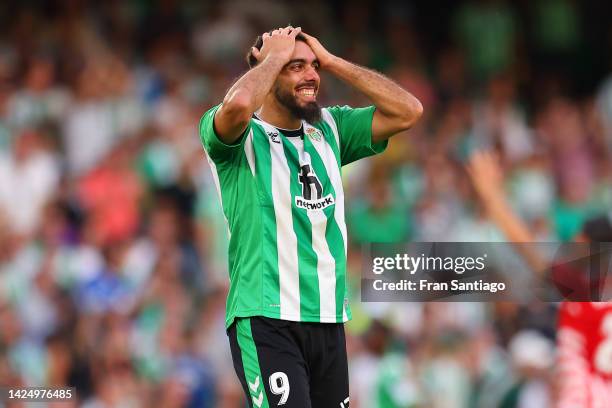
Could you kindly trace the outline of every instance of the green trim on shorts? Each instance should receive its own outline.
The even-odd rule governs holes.
[[[257,408],[270,408],[265,390],[264,381],[262,376],[256,347],[252,336],[251,325],[251,319],[247,318],[238,318],[235,322],[236,326],[237,340],[241,354],[248,390],[252,399],[253,406]]]

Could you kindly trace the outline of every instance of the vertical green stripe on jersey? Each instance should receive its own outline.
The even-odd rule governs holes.
[[[257,351],[252,335],[250,318],[238,318],[236,322],[237,341],[241,352],[242,361],[248,388],[252,401],[254,407],[261,408],[269,408],[269,404],[266,396],[264,379],[262,378]]]
[[[312,319],[320,317],[319,290],[317,275],[317,265],[318,257],[312,246],[312,225],[305,211],[292,204],[293,226],[297,238],[300,300],[300,312],[301,316],[306,316]],[[290,189],[292,202],[294,202],[296,196],[301,196],[302,190],[298,177],[300,170],[297,164],[299,160],[297,151],[290,141],[284,140],[282,143],[291,175]]]
[[[262,224],[263,234],[262,251],[263,263],[261,272],[263,284],[263,309],[267,311],[271,317],[280,318],[280,290],[278,260],[276,219],[275,220],[274,204],[271,199],[271,208],[266,208],[261,212],[262,216]],[[270,192],[272,181],[271,157],[270,148],[268,139],[264,137],[259,137],[260,144],[253,141],[253,146],[257,159],[256,176],[264,191]],[[253,134],[254,139],[259,135]]]
[[[346,281],[344,272],[346,267],[346,257],[344,243],[340,228],[337,223],[334,214],[335,208],[331,206],[323,210],[327,220],[325,232],[325,236],[331,255],[335,261],[334,269],[335,277],[335,310],[336,322],[343,322],[343,309],[346,292]],[[313,142],[305,138],[304,145],[305,152],[308,152],[311,158],[311,163],[315,172],[325,187],[323,195],[332,194],[334,199],[338,198],[335,191],[325,164],[318,151]]]

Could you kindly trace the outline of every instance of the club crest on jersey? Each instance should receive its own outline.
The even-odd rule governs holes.
[[[279,144],[281,143],[279,135],[279,133],[275,131],[268,131],[270,132],[266,132],[272,142]]]
[[[321,131],[320,130],[310,126],[306,126],[308,127],[305,127],[304,132],[311,140],[316,141],[321,141],[323,136]]]
[[[335,203],[334,197],[330,194],[323,196],[323,189],[320,181],[309,164],[300,165],[300,172],[298,178],[299,182],[302,186],[302,196],[295,196],[295,206],[309,210],[322,210]]]

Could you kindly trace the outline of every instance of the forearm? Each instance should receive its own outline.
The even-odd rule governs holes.
[[[227,93],[223,101],[224,104],[230,104],[235,101],[239,100],[241,108],[246,109],[249,117],[262,105],[266,96],[270,91],[275,81],[284,65],[284,61],[269,55],[268,57],[257,66],[246,73],[234,83]]]
[[[509,241],[518,243],[529,242],[534,242],[531,233],[524,224],[514,213],[507,202],[503,200],[495,198],[496,199],[487,199],[483,200],[484,205],[489,216],[502,231],[506,236]]]
[[[514,212],[508,203],[504,200],[498,198],[483,200],[483,202],[488,214],[491,219],[505,235],[508,241],[516,243],[516,248],[533,271],[539,276],[543,277],[548,268],[547,264],[537,249],[531,245],[535,240],[531,232],[525,224]]]
[[[376,107],[377,112],[387,117],[402,119],[409,128],[422,114],[423,108],[419,100],[392,80],[381,74],[372,70],[357,65],[335,56],[326,67],[329,72],[340,79],[353,87],[368,97]]]
[[[515,247],[531,268],[540,278],[545,278],[549,266],[545,259],[533,243],[534,237],[526,224],[515,214],[508,201],[503,187],[504,181],[502,169],[499,162],[501,160],[490,152],[484,151],[476,151],[472,156],[467,167],[467,171],[478,197],[489,217],[504,234],[509,242],[516,243]]]
[[[236,81],[227,93],[220,108],[215,115],[215,129],[218,136],[226,143],[231,144],[235,142],[245,130],[253,114],[263,103],[266,96],[270,91],[274,83],[284,64],[283,60],[269,56],[257,66],[253,68]]]

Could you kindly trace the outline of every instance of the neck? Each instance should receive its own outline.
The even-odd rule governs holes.
[[[259,117],[264,121],[276,127],[286,129],[298,129],[301,125],[301,120],[294,116],[271,95],[268,95],[258,114]]]

